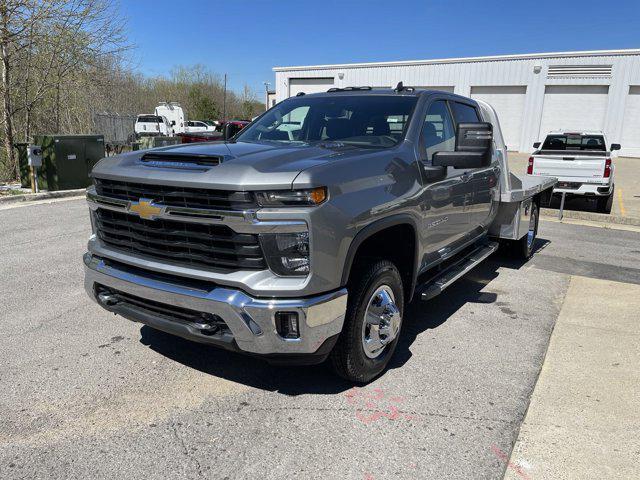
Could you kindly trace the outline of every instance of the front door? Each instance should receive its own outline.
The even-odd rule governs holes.
[[[465,210],[466,204],[470,201],[472,194],[472,187],[467,170],[447,167],[446,178],[431,182],[424,180],[424,187],[421,200],[422,220],[422,232],[427,248],[422,264],[429,263],[429,258],[436,258],[439,250],[453,246],[468,233],[470,227]],[[428,165],[432,162],[433,154],[440,151],[455,151],[455,128],[451,113],[446,100],[439,99],[434,101],[429,105],[424,119],[421,138],[421,161]]]
[[[491,216],[491,211],[493,199],[493,191],[498,183],[497,170],[495,164],[489,166],[468,170],[466,173],[470,190],[473,193],[468,197],[466,207],[467,217],[472,231],[478,227],[487,227]],[[470,122],[475,123],[481,121],[477,108],[473,105],[455,101],[450,101],[449,103],[454,116],[456,127],[460,123],[466,123]]]

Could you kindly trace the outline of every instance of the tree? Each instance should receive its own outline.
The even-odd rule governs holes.
[[[13,146],[16,133],[15,127],[17,116],[21,113],[25,140],[29,141],[35,108],[40,102],[52,101],[47,97],[53,93],[54,133],[61,132],[61,118],[63,114],[61,107],[64,95],[82,75],[94,74],[93,79],[100,81],[99,69],[107,59],[112,59],[128,49],[122,27],[123,23],[109,0],[0,0],[0,61],[2,65],[2,116],[5,153],[10,172],[15,178],[19,174]],[[21,73],[14,76],[14,70]]]

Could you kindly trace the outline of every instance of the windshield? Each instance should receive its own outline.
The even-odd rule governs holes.
[[[547,135],[541,150],[551,150],[560,151],[564,150],[581,151],[606,151],[604,139],[602,135],[561,134]]]
[[[391,147],[397,144],[403,137],[417,98],[412,96],[336,95],[319,97],[293,97],[278,104],[236,137],[236,141],[249,142],[258,142],[262,141],[305,144],[321,142],[335,142],[364,147]]]

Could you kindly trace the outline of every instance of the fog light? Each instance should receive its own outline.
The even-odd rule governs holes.
[[[299,329],[298,312],[276,312],[275,317],[276,328],[279,335],[284,338],[291,339],[300,338]]]

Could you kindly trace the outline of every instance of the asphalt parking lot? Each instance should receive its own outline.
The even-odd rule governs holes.
[[[413,302],[406,313],[403,337],[390,370],[366,387],[356,388],[335,378],[326,366],[295,368],[272,367],[256,359],[220,351],[175,338],[105,312],[87,298],[83,288],[82,256],[90,228],[84,200],[70,200],[0,210],[0,420],[0,478],[173,478],[338,478],[359,479],[410,478],[500,479],[523,420],[572,274],[640,285],[640,233],[542,221],[535,258],[523,265],[496,256],[476,269],[441,296],[427,303]]]

